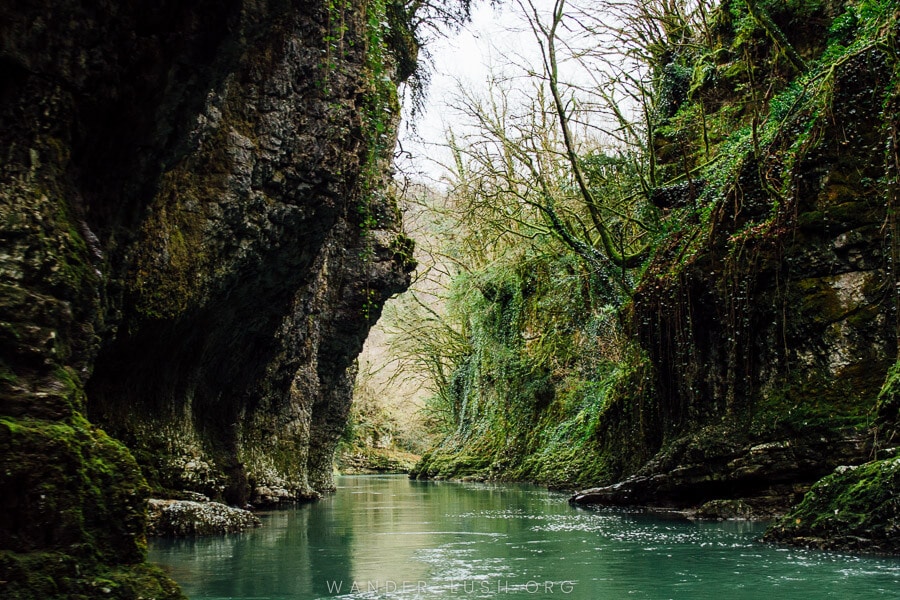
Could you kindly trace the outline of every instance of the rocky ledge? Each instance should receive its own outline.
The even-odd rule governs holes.
[[[729,428],[709,427],[693,435],[686,436],[669,445],[633,476],[614,484],[580,491],[571,497],[570,502],[577,504],[636,506],[683,509],[700,518],[769,518],[782,515],[800,500],[813,483],[840,466],[864,462],[870,448],[865,436],[854,430],[821,432],[817,434],[785,437],[762,443],[740,442],[740,434]],[[728,506],[724,512],[718,508]]]
[[[812,487],[800,504],[770,528],[765,535],[764,541],[790,544],[829,550],[858,551],[887,554],[900,554],[900,454],[892,458],[873,461],[854,467],[841,467]]]
[[[237,533],[260,526],[262,522],[250,511],[229,506],[216,502],[206,501],[150,499],[148,511],[148,534],[155,536],[173,536],[178,537],[232,533]]]

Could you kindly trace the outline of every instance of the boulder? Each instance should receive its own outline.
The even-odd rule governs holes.
[[[218,535],[230,533],[238,533],[261,526],[261,521],[250,511],[215,502],[202,502],[183,500],[150,499],[148,513],[148,534],[155,536],[173,536],[178,537],[191,536]]]

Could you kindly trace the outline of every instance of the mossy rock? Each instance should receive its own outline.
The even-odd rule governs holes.
[[[489,455],[474,455],[463,452],[457,453],[450,450],[443,450],[439,449],[432,452],[426,453],[410,473],[410,478],[427,479],[431,478],[438,479],[452,479],[485,480],[489,478],[489,470],[494,458]]]
[[[410,453],[388,448],[354,447],[338,453],[336,457],[338,470],[344,474],[364,474],[387,473],[405,474],[412,471],[421,457],[417,455]]]
[[[229,506],[216,502],[185,500],[166,500],[154,499],[150,501],[148,530],[151,535],[180,537],[188,536],[218,535],[232,533],[239,533],[260,526],[261,522],[254,514],[247,510]]]
[[[148,488],[134,460],[125,447],[75,413],[73,417],[64,422],[27,419],[0,418],[0,494],[3,508],[0,518],[0,547],[22,552],[53,550],[115,564],[140,562],[145,554],[144,511]]]
[[[896,362],[889,370],[885,381],[877,399],[876,410],[878,423],[881,429],[888,435],[884,437],[895,438],[900,430],[900,362]]]
[[[125,447],[91,424],[77,412],[65,421],[0,417],[0,551],[0,597],[13,599],[112,598],[126,600],[141,598],[174,599],[183,598],[176,584],[157,568],[144,564],[146,545],[144,532],[147,486],[134,460]]]
[[[753,508],[745,501],[738,499],[717,499],[705,503],[699,507],[694,515],[695,518],[703,520],[749,520],[754,518],[755,514]]]
[[[799,505],[766,532],[765,541],[837,550],[845,550],[900,554],[900,456],[874,461],[855,467],[842,467],[813,486]]]
[[[101,567],[62,553],[50,552],[20,554],[4,550],[0,552],[0,597],[9,600],[81,600],[97,598],[116,600],[134,600],[150,598],[157,600],[187,600],[176,584],[157,567],[146,564],[125,565],[113,568]]]
[[[510,475],[511,479],[530,481],[547,486],[552,489],[573,490],[591,486],[609,479],[607,462],[601,448],[591,444],[576,445],[570,444],[567,448],[561,444],[545,448],[540,452],[525,457],[520,468],[512,471]]]

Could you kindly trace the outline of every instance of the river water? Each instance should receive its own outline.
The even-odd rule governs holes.
[[[261,514],[264,526],[249,533],[204,539],[153,540],[149,560],[163,566],[192,600],[304,600],[318,598],[368,599],[495,598],[507,599],[564,598],[583,600],[657,599],[767,600],[900,598],[900,559],[851,556],[805,550],[773,548],[754,541],[763,533],[763,525],[744,522],[703,523],[610,511],[598,511],[569,507],[564,496],[534,486],[411,481],[401,476],[338,477],[338,493],[319,502]]]

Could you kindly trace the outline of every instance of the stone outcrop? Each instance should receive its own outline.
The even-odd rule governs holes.
[[[734,512],[732,503],[741,502],[739,513],[746,517],[763,518],[782,514],[799,501],[812,484],[841,465],[858,462],[872,450],[869,437],[852,429],[844,431],[842,436],[824,436],[809,432],[805,435],[766,443],[741,444],[742,433],[717,427],[709,427],[696,434],[688,436],[665,448],[635,474],[614,484],[580,491],[569,499],[573,504],[592,504],[699,509],[697,514],[703,519],[719,513],[729,514]]]
[[[208,501],[149,499],[147,535],[176,537],[217,535],[242,532],[260,526],[262,522],[250,511],[225,505],[221,503]]]
[[[0,2],[0,244],[0,461],[0,596],[49,598],[97,594],[90,577],[111,568],[121,585],[104,597],[133,597],[157,584],[156,598],[178,596],[169,582],[142,566],[147,480],[156,491],[191,489],[239,505],[315,497],[331,488],[331,457],[349,407],[354,360],[385,299],[409,284],[411,244],[400,232],[399,212],[385,189],[397,120],[394,64],[409,62],[387,48],[382,22],[353,1],[339,5],[278,0],[74,2]]]
[[[768,542],[787,543],[828,550],[859,551],[900,555],[900,457],[895,456],[853,467],[843,466],[814,485],[801,503],[768,530],[764,538]]]

